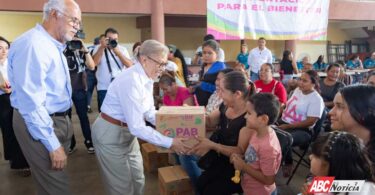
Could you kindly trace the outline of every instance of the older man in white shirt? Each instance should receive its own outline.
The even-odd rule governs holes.
[[[172,138],[164,136],[151,127],[145,125],[145,120],[155,125],[155,117],[156,111],[154,106],[153,93],[153,80],[157,78],[166,64],[167,60],[168,48],[164,45],[154,40],[148,40],[142,43],[139,53],[138,61],[131,67],[123,71],[110,85],[102,106],[102,112],[96,120],[93,126],[92,137],[104,182],[108,193],[112,195],[119,194],[143,195],[144,179],[142,158],[137,137],[150,143],[167,148],[169,148],[180,154],[184,154],[190,148],[183,143],[183,138]]]
[[[259,73],[261,65],[265,63],[271,63],[272,65],[272,54],[270,50],[266,48],[266,40],[262,37],[258,39],[258,47],[255,48],[251,50],[248,57],[248,61],[250,72],[250,79],[254,82],[257,80],[259,80]]]

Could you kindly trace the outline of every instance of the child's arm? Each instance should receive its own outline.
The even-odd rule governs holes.
[[[238,145],[236,146],[228,146],[216,143],[215,144],[213,148],[213,150],[217,151],[217,152],[225,155],[229,157],[230,157],[231,154],[235,153],[243,155],[245,152],[247,147],[253,130],[250,129],[246,127],[243,127],[240,131],[238,141]]]
[[[261,183],[265,185],[272,185],[275,181],[275,175],[271,176],[267,176],[263,174],[260,170],[256,170],[250,166],[246,164],[244,160],[237,154],[232,154],[231,157],[231,162],[233,163],[236,170],[239,170],[246,173]]]
[[[240,152],[239,154],[243,155],[248,147],[249,141],[251,137],[254,132],[255,131],[246,127],[243,127],[240,131],[239,137],[238,139],[238,143],[237,147],[238,147]]]
[[[235,153],[243,155],[249,142],[250,137],[252,130],[248,129],[245,127],[240,130],[238,145],[239,146],[229,146],[216,143],[204,137],[198,137],[196,138],[199,142],[189,153],[195,154],[199,156],[202,156],[210,150],[215,150],[216,152],[226,156],[230,157],[231,154]],[[240,148],[239,145],[243,145]]]

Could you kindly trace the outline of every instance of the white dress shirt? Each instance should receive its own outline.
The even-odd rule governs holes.
[[[145,125],[145,120],[146,120],[155,125],[155,117],[156,111],[154,106],[153,91],[153,80],[147,76],[141,64],[138,62],[129,68],[128,68],[118,75],[118,77],[113,81],[109,87],[101,109],[102,112],[112,117],[113,118],[127,123],[130,133],[135,136],[150,143],[167,148],[171,147],[173,139],[163,135],[151,127]]]
[[[125,65],[123,64],[122,63],[118,56],[112,51],[111,52],[115,58],[115,60],[109,52],[108,55],[108,60],[109,60],[112,72],[112,75],[110,74],[107,63],[106,57],[104,52],[99,64],[98,64],[96,73],[97,83],[97,89],[100,90],[107,90],[111,82],[111,77],[116,78],[121,72],[121,71],[125,69]],[[119,49],[124,56],[129,59],[130,59],[129,55],[126,49],[127,48],[121,47],[123,46],[118,45]],[[93,51],[93,56],[97,52],[100,46],[101,45],[96,45]],[[121,69],[120,70],[117,64],[116,64],[116,60],[121,67]]]
[[[257,73],[258,73],[262,64],[267,63],[271,63],[272,65],[272,54],[270,50],[266,48],[265,48],[262,50],[259,49],[259,47],[256,47],[249,52],[248,61],[249,66],[251,71]]]

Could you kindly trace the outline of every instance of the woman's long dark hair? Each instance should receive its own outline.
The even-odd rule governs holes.
[[[317,64],[321,64],[324,63],[324,56],[322,55],[320,55],[317,60],[316,62]]]
[[[328,174],[327,176],[334,176],[338,180],[359,180],[374,181],[373,176],[374,171],[372,167],[371,162],[368,156],[365,148],[361,141],[355,136],[349,133],[341,131],[334,131],[318,137],[316,141],[312,145],[312,154],[315,156],[328,162],[329,165]]]
[[[188,84],[188,74],[189,74],[186,62],[184,57],[181,51],[177,48],[175,52],[174,53],[174,57],[176,57],[180,59],[182,64],[182,70],[184,79],[186,84]]]
[[[243,73],[239,71],[231,71],[233,72],[226,73],[224,76],[224,88],[234,93],[237,91],[238,91],[242,92],[244,100],[245,99],[246,99],[250,96],[254,94],[255,94],[256,91],[254,83],[248,81],[246,75]]]
[[[320,92],[320,85],[319,81],[320,79],[318,73],[314,70],[309,70],[304,73],[307,74],[310,78],[311,82],[315,85],[315,89],[319,94]]]
[[[0,36],[0,41],[4,41],[8,46],[9,49],[10,47],[10,42],[6,39],[4,37]]]
[[[375,87],[368,85],[354,85],[348,86],[343,88],[339,91],[347,104],[349,109],[350,114],[356,122],[364,127],[369,130],[370,134],[369,142],[366,144],[367,150],[369,154],[374,166],[375,166]]]
[[[292,62],[291,61],[289,58],[289,54],[290,56],[291,52],[292,51],[286,50],[283,52],[283,56],[282,59],[280,63],[282,65],[288,62]]]

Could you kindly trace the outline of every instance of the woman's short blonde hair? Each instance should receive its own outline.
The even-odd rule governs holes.
[[[169,52],[169,49],[163,44],[155,40],[150,39],[143,42],[140,47],[139,52],[140,55],[149,56],[151,55],[156,56],[167,56]]]

